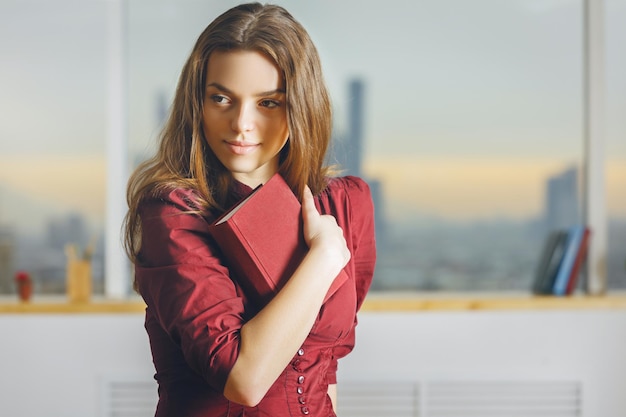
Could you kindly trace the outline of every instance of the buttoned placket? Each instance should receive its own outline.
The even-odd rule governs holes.
[[[297,380],[297,384],[296,391],[298,404],[300,404],[300,410],[303,415],[307,415],[311,412],[306,404],[305,390],[303,385],[305,381],[305,375],[303,375],[303,371],[301,365],[302,361],[300,358],[304,357],[305,352],[303,348],[300,348],[297,352],[297,357],[293,360],[291,365],[293,370],[298,373]]]

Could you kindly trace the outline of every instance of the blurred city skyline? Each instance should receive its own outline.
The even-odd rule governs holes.
[[[496,263],[469,268],[490,285],[525,285],[542,239],[529,235],[546,211],[546,183],[574,166],[580,174],[584,161],[583,124],[583,0],[454,0],[370,2],[367,7],[357,0],[305,2],[286,0],[280,2],[308,29],[321,54],[325,77],[332,96],[336,139],[342,140],[350,133],[351,81],[363,81],[362,111],[361,174],[378,183],[385,217],[399,234],[392,243],[397,255],[381,262],[399,281],[423,279],[427,288],[462,277],[467,263],[497,255]],[[79,214],[92,234],[102,231],[105,216],[108,62],[107,13],[112,2],[99,0],[46,2],[8,0],[0,3],[0,55],[3,59],[0,74],[0,227],[43,236],[52,220]],[[135,0],[126,2],[128,25],[126,36],[129,164],[151,152],[160,127],[163,110],[171,100],[181,67],[201,30],[219,13],[239,2],[230,0],[200,1]],[[626,31],[621,23],[626,15],[626,1],[606,0],[606,189],[609,220],[626,221],[626,101],[626,53]],[[475,226],[492,239],[474,246]],[[429,235],[423,227],[433,224],[441,229]],[[498,276],[511,278],[495,284]]]
[[[385,183],[385,195],[391,202],[388,215],[401,218],[421,213],[462,221],[500,216],[520,219],[537,214],[541,206],[541,181],[572,165],[582,165],[582,0],[557,0],[391,1],[380,7],[353,0],[308,2],[280,1],[305,26],[318,46],[334,106],[336,132],[346,132],[349,103],[347,84],[356,77],[365,83],[363,172]],[[7,1],[0,3],[0,34],[5,41],[0,46],[4,64],[0,69],[0,114],[4,115],[0,125],[0,221],[22,222],[34,228],[32,219],[24,220],[13,214],[21,205],[5,200],[18,194],[62,210],[84,211],[92,223],[104,217],[107,74],[107,2],[91,0],[80,7],[74,1]],[[229,0],[176,2],[135,0],[127,3],[128,28],[126,42],[128,61],[129,152],[131,156],[151,150],[159,129],[154,102],[171,100],[180,69],[198,34],[217,14],[240,2]],[[626,1],[607,0],[607,121],[606,168],[608,209],[611,217],[626,217],[626,123],[621,115],[624,110],[626,54],[618,47],[626,42],[626,33],[618,23],[626,13]]]

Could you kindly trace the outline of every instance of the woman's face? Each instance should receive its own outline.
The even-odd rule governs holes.
[[[289,137],[287,115],[285,87],[280,70],[272,60],[260,52],[239,50],[226,52],[216,51],[211,54],[207,66],[206,88],[203,111],[203,128],[205,137],[211,149],[220,161],[232,174],[235,179],[254,188],[258,185],[267,181],[278,169],[280,152]]]

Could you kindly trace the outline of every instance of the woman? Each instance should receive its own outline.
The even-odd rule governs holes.
[[[145,325],[150,341],[160,394],[156,416],[335,416],[337,360],[350,352],[354,346],[356,317],[372,279],[375,260],[373,209],[369,188],[359,177],[333,177],[323,163],[331,132],[330,102],[322,78],[318,54],[305,29],[282,7],[255,3],[236,6],[215,19],[202,33],[182,71],[171,112],[156,155],[138,168],[129,181],[125,238],[126,248],[135,265],[135,287],[147,304]],[[279,171],[296,195],[301,197],[304,232],[309,251],[286,285],[258,313],[251,308],[251,297],[230,274],[206,228],[219,215]],[[350,278],[325,302],[323,298],[342,268]]]

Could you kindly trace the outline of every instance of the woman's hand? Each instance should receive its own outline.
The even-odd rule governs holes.
[[[338,225],[335,218],[330,215],[320,215],[315,206],[313,196],[309,187],[305,186],[302,202],[302,211],[304,238],[311,251],[323,251],[329,262],[335,262],[338,269],[337,273],[345,266],[350,259],[351,255],[346,243],[343,231]]]

